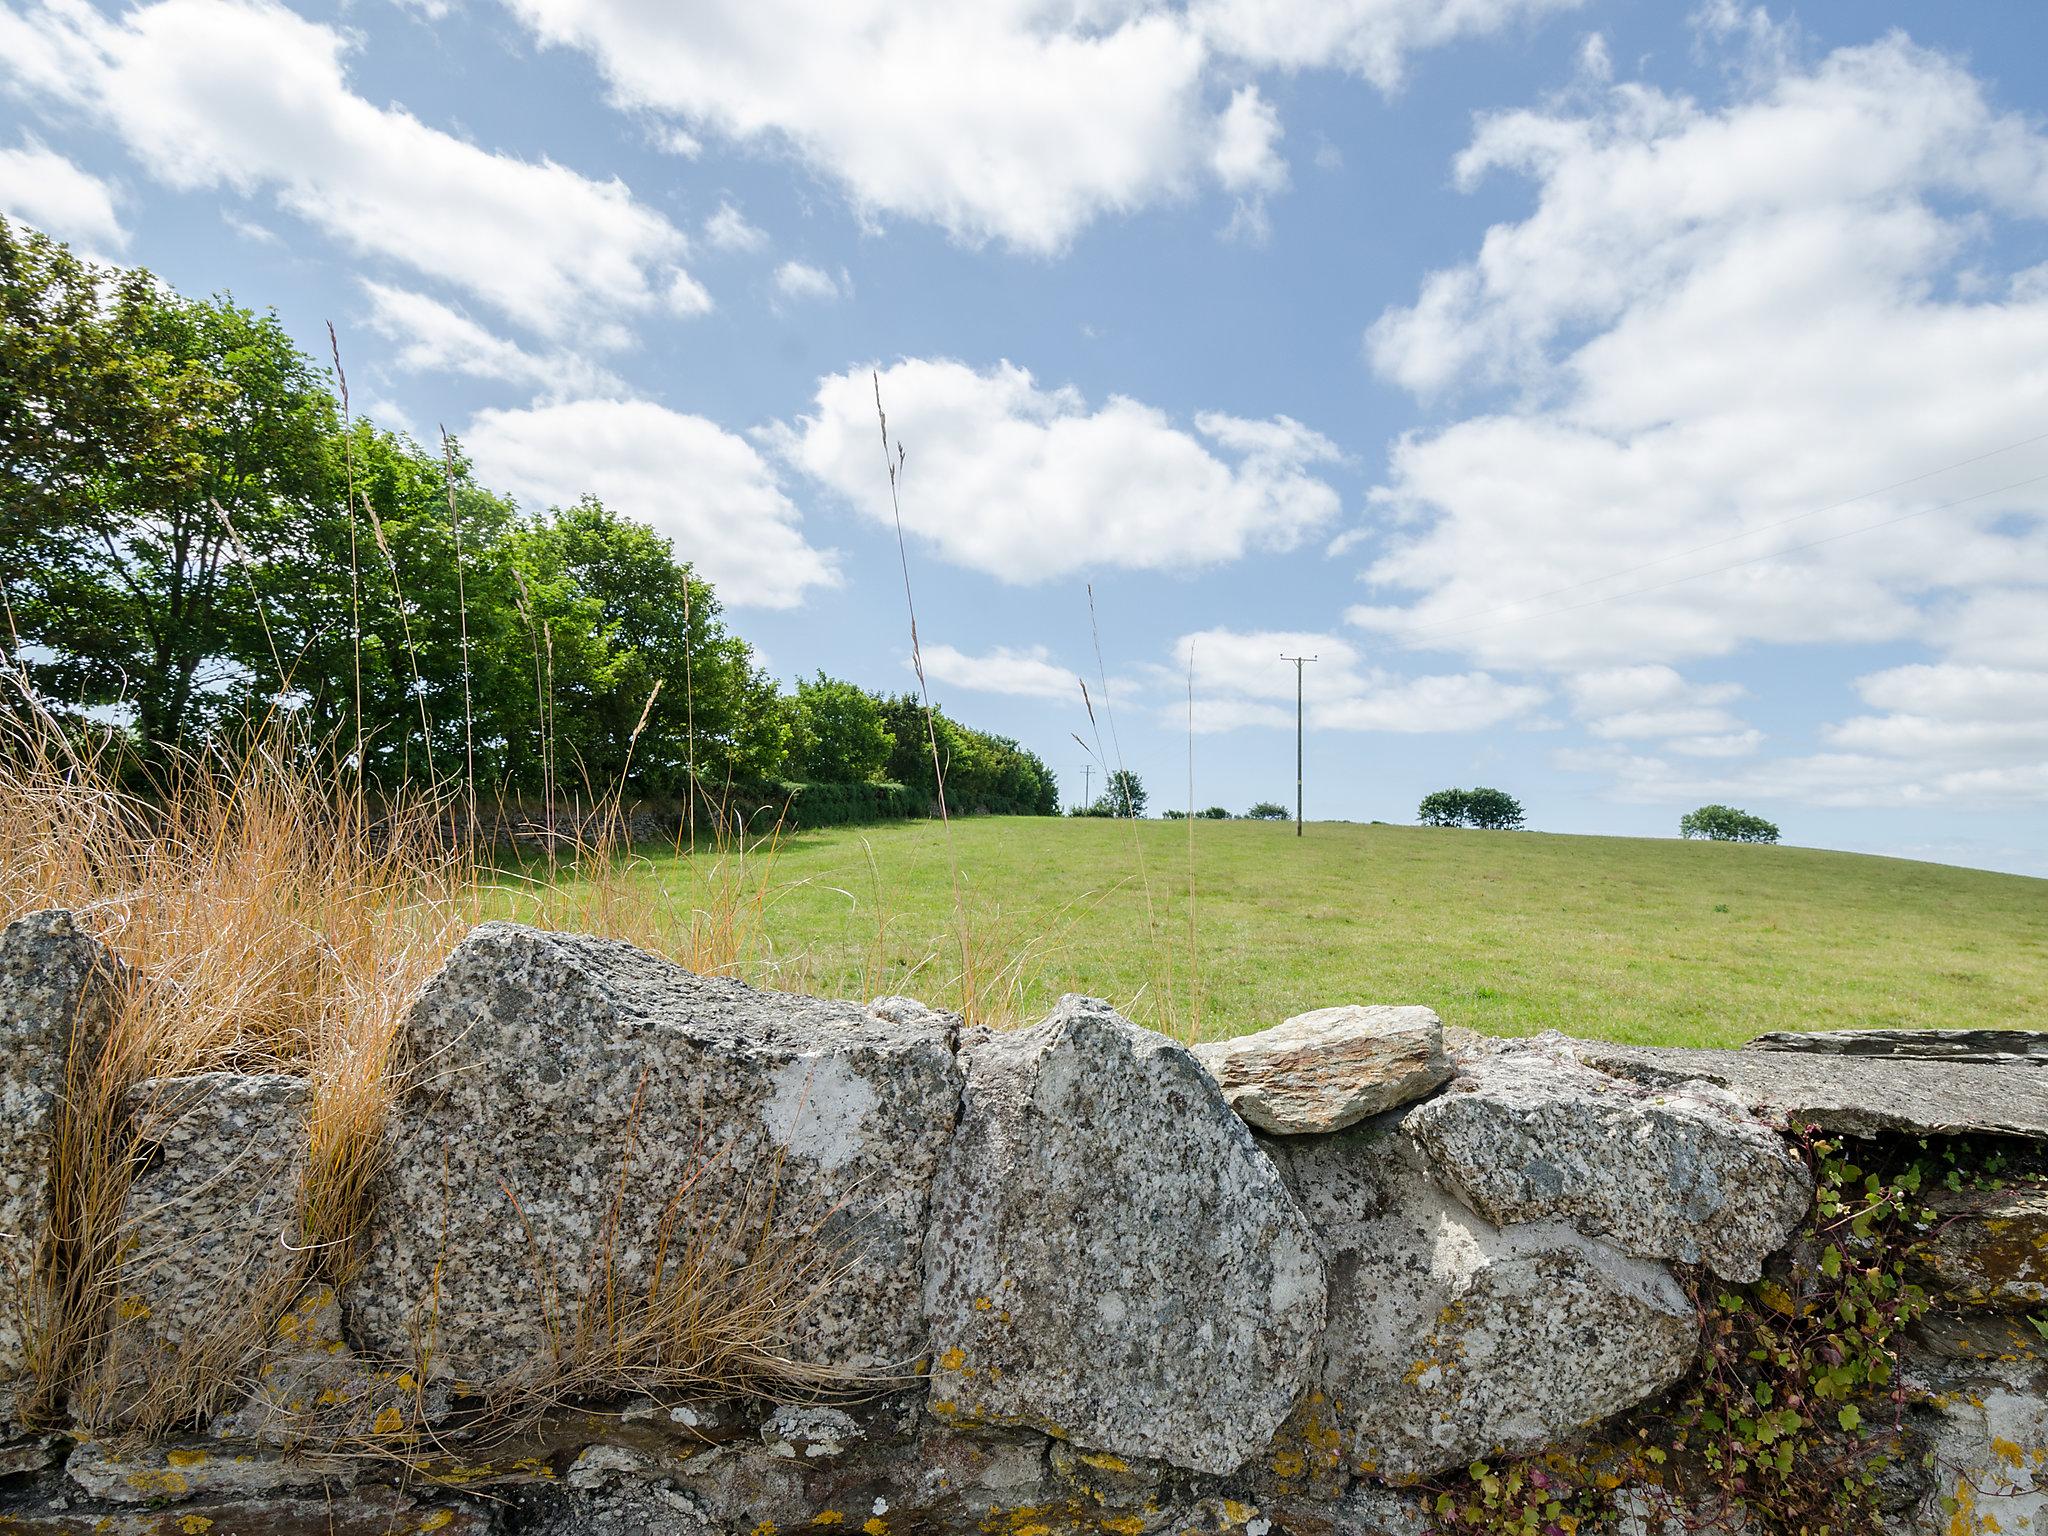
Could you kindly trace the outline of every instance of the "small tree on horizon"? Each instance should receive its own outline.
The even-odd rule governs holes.
[[[1098,801],[1093,813],[1121,818],[1142,818],[1145,814],[1149,795],[1135,771],[1120,768],[1111,772],[1105,791]]]
[[[1716,803],[1702,806],[1681,817],[1681,837],[1714,840],[1774,844],[1780,839],[1780,829],[1773,822],[1734,807]]]
[[[1270,801],[1261,801],[1252,806],[1245,814],[1245,819],[1259,821],[1283,821],[1289,819],[1291,814],[1284,804]]]
[[[1486,830],[1518,830],[1525,825],[1525,810],[1516,798],[1502,790],[1481,786],[1468,790],[1452,788],[1434,792],[1424,797],[1418,808],[1418,819],[1423,825],[1443,827],[1462,826]]]

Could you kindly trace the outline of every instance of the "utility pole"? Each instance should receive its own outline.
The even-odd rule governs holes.
[[[1303,836],[1303,667],[1305,663],[1319,660],[1319,656],[1288,656],[1283,654],[1281,660],[1293,662],[1297,671],[1297,837]]]
[[[1084,808],[1092,804],[1092,800],[1090,796],[1090,788],[1092,781],[1092,763],[1084,764],[1084,792],[1082,802]]]

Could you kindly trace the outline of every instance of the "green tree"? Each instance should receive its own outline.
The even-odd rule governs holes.
[[[1230,818],[1230,814],[1226,808],[1221,806],[1211,806],[1198,813],[1199,819],[1225,820]]]
[[[883,723],[881,709],[873,697],[853,684],[830,679],[821,670],[813,680],[799,681],[793,701],[788,770],[798,780],[820,783],[860,783],[878,779],[888,765],[895,746],[894,736]]]
[[[323,447],[333,427],[333,403],[322,380],[271,315],[260,316],[225,299],[185,300],[140,272],[110,273],[78,261],[52,241],[0,224],[0,493],[8,548],[7,595],[26,664],[40,691],[74,709],[115,706],[128,709],[147,764],[160,768],[172,750],[232,696],[261,628],[247,570],[269,558],[299,511],[330,496]]]
[[[1244,819],[1258,821],[1274,821],[1290,819],[1291,814],[1287,807],[1277,802],[1262,801],[1255,804],[1246,811]]]
[[[1467,813],[1467,792],[1457,789],[1446,789],[1430,793],[1423,798],[1418,808],[1418,821],[1425,826],[1450,827],[1464,825]]]
[[[1722,804],[1707,804],[1681,817],[1681,835],[1688,839],[1697,837],[1715,840],[1774,844],[1779,840],[1780,830],[1775,824],[1745,811]]]
[[[1109,774],[1106,789],[1100,800],[1107,808],[1106,814],[1117,817],[1142,818],[1146,812],[1148,794],[1139,776],[1133,771],[1119,767]]]

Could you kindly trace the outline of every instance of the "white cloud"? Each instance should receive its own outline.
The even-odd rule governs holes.
[[[0,149],[0,214],[89,251],[121,251],[130,238],[117,212],[112,186],[29,136],[16,149]]]
[[[1045,646],[1034,646],[1022,651],[1000,646],[982,655],[970,655],[950,645],[923,646],[923,662],[929,679],[979,692],[1079,702],[1080,690],[1077,673],[1053,663]]]
[[[782,298],[793,301],[832,301],[842,296],[842,282],[823,269],[790,259],[779,266],[773,276],[777,292]]]
[[[1287,165],[1276,149],[1283,132],[1277,111],[1261,95],[1255,84],[1239,88],[1217,121],[1217,141],[1211,157],[1212,168],[1223,187],[1234,192],[1276,192],[1284,188],[1288,179]]]
[[[838,584],[833,557],[804,540],[796,508],[779,486],[772,468],[746,440],[699,416],[682,414],[648,401],[591,399],[516,410],[486,410],[477,416],[462,440],[484,482],[510,490],[530,504],[565,505],[590,492],[615,511],[650,525],[673,541],[678,557],[694,564],[729,604],[777,608],[797,607],[809,589]]]
[[[580,48],[596,58],[620,107],[678,118],[688,132],[787,149],[837,184],[866,217],[903,216],[933,223],[968,243],[995,240],[1029,252],[1059,252],[1092,220],[1187,195],[1222,169],[1212,157],[1226,138],[1251,153],[1229,159],[1229,174],[1272,175],[1251,141],[1256,93],[1217,105],[1233,58],[1263,67],[1341,66],[1391,88],[1408,54],[1570,2],[1545,0],[1208,0],[1187,10],[1160,0],[980,0],[968,5],[949,0],[757,0],[704,13],[638,0],[506,0],[543,42]]]
[[[1610,740],[1665,738],[1672,749],[1700,756],[1733,755],[1752,749],[1761,736],[1723,706],[1741,696],[1744,690],[1734,683],[1693,684],[1673,669],[1658,663],[1580,671],[1565,678],[1565,690],[1578,717],[1593,737]],[[1688,741],[1682,748],[1675,743],[1681,737]]]
[[[1328,439],[1286,416],[1257,422],[1209,412],[1197,415],[1190,433],[1155,408],[1119,395],[1094,408],[1073,388],[1044,389],[1025,370],[1006,363],[979,372],[956,361],[913,359],[882,370],[881,388],[892,434],[908,451],[902,498],[904,527],[952,562],[1022,584],[1100,568],[1192,569],[1234,560],[1255,549],[1290,549],[1335,518],[1339,496],[1309,470],[1339,456]],[[765,434],[781,455],[875,522],[890,525],[893,513],[877,433],[873,379],[863,368],[820,380],[813,414]]]
[[[749,222],[739,208],[729,201],[722,201],[717,211],[705,220],[703,228],[704,237],[711,246],[722,251],[753,253],[766,249],[770,240],[766,232]]]
[[[594,333],[611,342],[626,339],[618,315],[650,310],[676,285],[686,244],[682,233],[615,179],[596,180],[550,160],[530,161],[495,153],[425,124],[402,108],[377,106],[349,87],[346,35],[264,0],[156,0],[113,21],[75,0],[44,0],[24,10],[0,9],[0,66],[21,86],[90,111],[108,124],[152,175],[171,188],[267,192],[283,207],[353,248],[441,278],[546,336]]]
[[[1185,687],[1192,655],[1196,730],[1217,732],[1246,726],[1293,728],[1297,669],[1285,657],[1315,657],[1302,668],[1299,684],[1307,722],[1312,728],[1417,733],[1482,729],[1527,715],[1549,696],[1540,685],[1507,682],[1482,672],[1402,677],[1377,668],[1361,667],[1359,653],[1341,638],[1324,633],[1212,629],[1179,637],[1170,667],[1152,669],[1160,688]],[[1185,704],[1171,704],[1161,711],[1171,724],[1185,721]]]
[[[1750,645],[1919,641],[1972,645],[1972,659],[1997,664],[2048,644],[2021,613],[2048,600],[2048,478],[2039,444],[1929,478],[1927,472],[2038,435],[2048,410],[2048,303],[1995,279],[1973,296],[1958,279],[1995,258],[1986,236],[2008,218],[2048,218],[2048,133],[1994,106],[1960,65],[1897,36],[1796,65],[1782,36],[1745,64],[1745,88],[1719,109],[1627,82],[1590,97],[1594,105],[1484,118],[1457,166],[1463,184],[1502,170],[1535,182],[1534,212],[1490,229],[1472,260],[1429,277],[1412,305],[1387,311],[1368,336],[1377,369],[1426,397],[1494,392],[1483,409],[1399,440],[1373,504],[1382,515],[1373,600],[1352,611],[1352,622],[1410,647],[1458,651],[1480,663],[1581,667],[1726,655]],[[1734,13],[1744,48],[1754,40],[1747,13]]]
[[[368,325],[381,336],[400,344],[394,363],[407,371],[451,373],[524,385],[545,396],[578,395],[621,389],[615,375],[567,350],[540,356],[496,335],[459,312],[425,295],[367,280],[361,284],[371,303]]]
[[[1581,0],[1464,0],[1446,5],[1442,0],[1195,0],[1190,12],[1192,22],[1218,51],[1258,65],[1288,68],[1335,66],[1361,76],[1386,91],[1402,84],[1410,55],[1466,37],[1493,34],[1520,20],[1577,7]]]

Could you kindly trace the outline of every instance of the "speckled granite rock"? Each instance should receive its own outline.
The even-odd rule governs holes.
[[[1451,1077],[1453,1068],[1444,1046],[1442,1022],[1432,1010],[1417,1006],[1339,1006],[1302,1013],[1260,1032],[1194,1046],[1194,1054],[1218,1081],[1227,1102],[1253,1127],[1275,1134],[1327,1133],[1423,1097]]]
[[[1403,1127],[1426,1151],[1440,1180],[1495,1226],[1554,1218],[1636,1256],[1703,1264],[1726,1279],[1751,1282],[1760,1276],[1763,1259],[1786,1242],[1812,1203],[1811,1177],[1784,1141],[1720,1089],[1701,1083],[1688,1088],[1650,1089],[1585,1068],[1562,1049],[1537,1044],[1468,1063],[1448,1091],[1411,1112]]]
[[[130,1092],[128,1103],[139,1167],[124,1204],[107,1361],[116,1387],[202,1362],[237,1374],[268,1346],[277,1317],[295,1298],[300,1265],[297,1217],[300,1186],[307,1160],[311,1089],[305,1080],[288,1076],[216,1073],[146,1081]]]
[[[1526,1452],[1559,1442],[1662,1391],[1684,1375],[1696,1352],[1694,1311],[1668,1272],[1549,1220],[1496,1229],[1434,1183],[1415,1144],[1387,1117],[1333,1137],[1277,1139],[1267,1144],[1321,1235],[1330,1277],[1329,1321],[1320,1386],[1329,1400],[1347,1470],[1398,1482],[1437,1473],[1490,1454]]]
[[[1566,1042],[1573,1055],[1600,1071],[1665,1088],[1700,1079],[1725,1087],[1753,1113],[1842,1134],[1866,1136],[1897,1132],[1919,1135],[1989,1134],[2048,1139],[2048,1067],[2016,1058],[2001,1062],[1834,1055],[1772,1050],[1727,1051],[1614,1045],[1576,1039]]]
[[[933,1413],[962,1425],[989,1422],[1032,1425],[1083,1446],[1220,1473],[1238,1465],[1272,1437],[1306,1379],[1323,1321],[1324,1279],[1313,1236],[1288,1191],[1210,1078],[1181,1045],[1128,1023],[1101,1001],[1068,996],[1044,1023],[1023,1032],[968,1036],[963,1116],[934,1191],[924,1300],[931,1331]]]
[[[106,1024],[118,987],[126,982],[126,970],[99,942],[85,934],[68,912],[46,911],[19,917],[0,932],[0,1429],[13,1417],[18,1383],[26,1368],[25,1320],[34,1315],[40,1303],[23,1291],[34,1275],[51,1216],[50,1163],[54,1123],[74,1033],[85,1051]]]
[[[1931,1189],[1922,1198],[1938,1217],[1933,1233],[1916,1248],[1914,1257],[1929,1288],[1945,1301],[1964,1306],[2023,1311],[2048,1305],[2048,1185],[2032,1184],[1987,1191]]]
[[[494,923],[475,929],[422,991],[402,1035],[411,1084],[395,1106],[387,1136],[389,1173],[344,1305],[367,1353],[405,1357],[416,1325],[433,1336],[433,1369],[478,1383],[532,1367],[549,1355],[549,1315],[568,1328],[600,1274],[629,1296],[651,1277],[666,1220],[680,1240],[729,1245],[741,1219],[773,1210],[770,1235],[841,1271],[803,1310],[788,1347],[807,1359],[857,1366],[901,1366],[917,1356],[924,1335],[917,1300],[929,1186],[957,1110],[959,1077],[945,1026],[934,1017],[893,1024],[853,1004],[759,992],[735,982],[698,977],[623,943]]]

